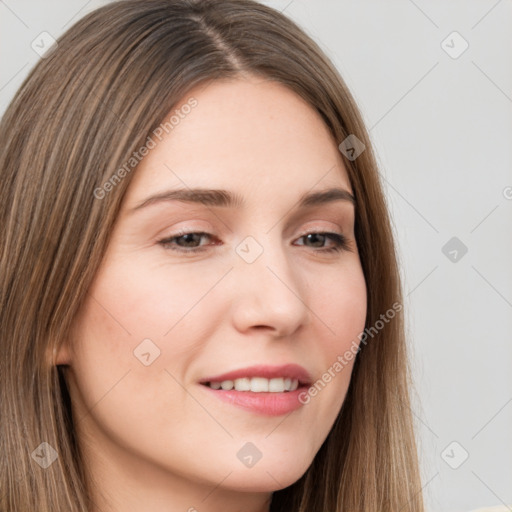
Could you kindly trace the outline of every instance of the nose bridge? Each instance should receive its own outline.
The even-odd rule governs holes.
[[[276,232],[266,233],[262,231],[256,234],[247,236],[240,242],[236,248],[236,253],[241,261],[237,261],[237,265],[244,274],[247,273],[249,278],[254,275],[255,281],[260,281],[262,285],[268,281],[279,282],[278,276],[283,281],[293,288],[298,287],[298,283],[293,283],[296,279],[289,256],[280,237],[276,235],[277,229]],[[284,287],[282,281],[280,286]],[[271,280],[269,276],[274,276]]]
[[[235,269],[237,284],[237,317],[241,325],[245,328],[251,325],[264,325],[275,328],[283,333],[292,332],[302,323],[306,322],[308,313],[304,288],[301,284],[300,269],[294,267],[293,261],[276,232],[266,232],[262,231],[255,235],[249,235],[240,242],[236,248],[237,258]]]

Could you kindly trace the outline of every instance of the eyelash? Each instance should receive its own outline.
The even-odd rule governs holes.
[[[315,252],[332,253],[351,250],[349,246],[347,238],[343,235],[338,233],[318,231],[314,231],[303,234],[298,239],[304,238],[309,235],[322,235],[331,239],[335,245],[329,248],[320,248]],[[164,248],[183,253],[194,253],[203,252],[207,249],[203,246],[185,249],[172,244],[172,242],[185,236],[192,235],[206,236],[211,238],[214,236],[206,232],[196,232],[192,231],[173,236],[158,241],[158,244],[162,245]]]

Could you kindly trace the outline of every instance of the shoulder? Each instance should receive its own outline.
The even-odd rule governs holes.
[[[471,510],[470,512],[510,512],[512,509],[512,505],[510,506],[501,506],[485,507]]]

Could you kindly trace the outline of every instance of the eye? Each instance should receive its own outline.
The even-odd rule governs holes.
[[[344,250],[350,250],[347,238],[343,235],[338,233],[328,232],[311,232],[301,236],[299,239],[305,239],[315,244],[314,247],[320,247],[319,252],[338,252]],[[329,239],[334,245],[330,247],[325,248],[324,244],[322,243]]]
[[[187,233],[184,233],[180,235],[175,235],[157,242],[164,247],[164,248],[186,253],[190,253],[203,251],[206,249],[201,245],[197,245],[198,240],[200,242],[201,238],[206,237],[210,238],[214,235],[204,232],[191,232]]]
[[[207,250],[204,244],[200,244],[201,240],[205,238],[212,239],[215,237],[211,234],[206,232],[190,232],[176,235],[158,241],[159,244],[166,249],[189,254],[200,252]],[[318,250],[315,252],[337,252],[345,250],[351,250],[347,239],[344,235],[332,232],[310,232],[300,236],[297,240],[305,239],[306,242],[312,243],[311,247]],[[325,242],[330,240],[333,245],[330,247],[325,247]],[[298,244],[302,246],[307,244]]]

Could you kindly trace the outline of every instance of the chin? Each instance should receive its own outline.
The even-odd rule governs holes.
[[[234,490],[245,492],[274,492],[285,488],[291,485],[300,479],[309,467],[309,464],[299,468],[296,461],[291,460],[286,467],[277,464],[258,467],[257,464],[251,468],[239,470],[232,473],[225,483]]]

